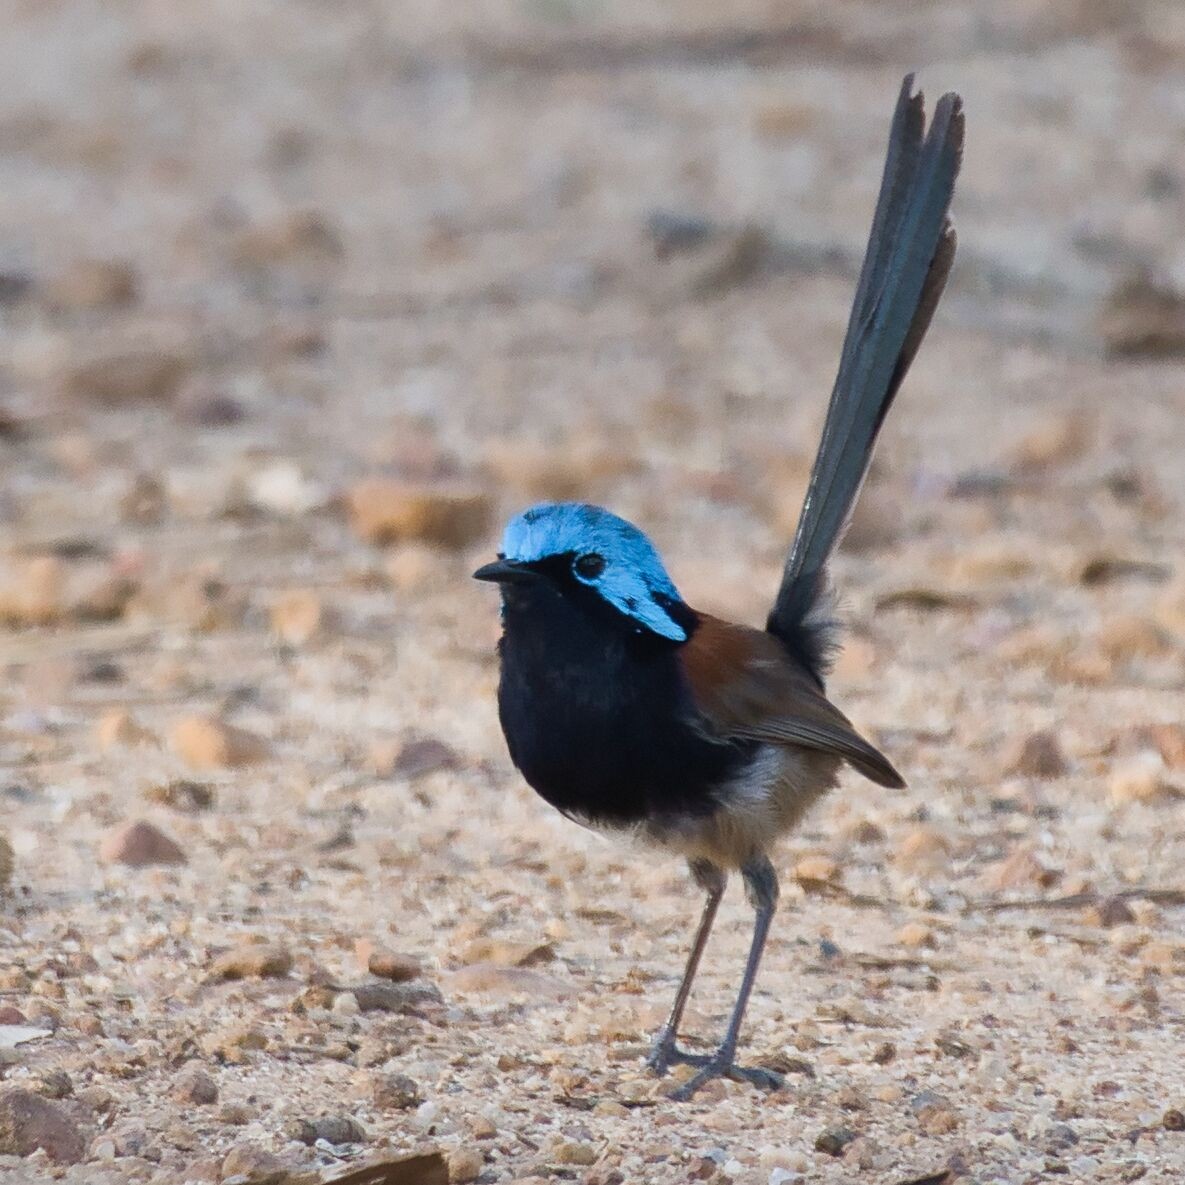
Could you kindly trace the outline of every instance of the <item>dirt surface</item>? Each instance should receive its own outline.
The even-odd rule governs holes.
[[[1180,1181],[1185,1170],[1185,813],[1185,329],[1178,291],[1185,287],[1185,20],[1178,0],[656,4],[538,0],[473,4],[111,4],[8,0],[0,49],[0,346],[0,795],[11,866],[0,945],[0,1176],[16,1181],[319,1180],[368,1161],[435,1147],[457,1181],[829,1183]],[[917,65],[930,98],[957,86],[968,102],[968,155],[956,207],[962,247],[956,280],[894,414],[837,573],[854,629],[831,692],[911,783],[891,794],[849,777],[779,854],[784,899],[747,1023],[745,1055],[789,1072],[778,1094],[728,1082],[676,1106],[640,1062],[674,989],[700,903],[681,866],[588,835],[538,802],[509,766],[496,721],[496,598],[468,578],[508,514],[543,496],[606,502],[651,531],[691,604],[758,623],[773,593],[829,389],[900,73]],[[704,1049],[723,1028],[748,939],[749,911],[735,886],[726,900],[687,1019],[688,1043]]]

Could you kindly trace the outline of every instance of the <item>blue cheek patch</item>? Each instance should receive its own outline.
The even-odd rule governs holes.
[[[688,632],[668,613],[667,605],[681,603],[680,596],[652,543],[640,530],[622,518],[598,507],[575,502],[536,505],[511,520],[504,534],[501,550],[507,559],[530,564],[554,555],[596,553],[605,559],[605,569],[594,579],[581,581],[596,591],[603,599],[641,627],[672,641],[686,641]]]

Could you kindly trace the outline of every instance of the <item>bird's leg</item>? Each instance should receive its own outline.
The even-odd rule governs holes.
[[[778,880],[772,865],[764,855],[752,858],[742,869],[747,896],[756,913],[753,936],[742,981],[725,1036],[717,1050],[703,1063],[703,1068],[670,1096],[677,1100],[687,1100],[706,1082],[716,1077],[731,1076],[768,1089],[776,1089],[782,1085],[781,1076],[767,1069],[736,1067],[734,1061],[740,1030],[778,899]]]
[[[690,994],[693,981],[726,885],[726,874],[716,866],[702,859],[689,862],[694,881],[706,892],[707,897],[682,979],[667,1019],[655,1039],[647,1061],[648,1068],[661,1075],[674,1063],[702,1064],[707,1059],[684,1053],[676,1048],[677,1030]]]

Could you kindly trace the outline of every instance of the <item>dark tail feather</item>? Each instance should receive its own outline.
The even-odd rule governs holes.
[[[961,161],[964,133],[961,99],[952,93],[942,96],[924,140],[923,95],[912,93],[913,75],[905,77],[892,124],[882,183],[821,440],[795,538],[767,629],[778,637],[823,681],[835,643],[835,629],[828,608],[826,565],[845,526],[865,476],[879,429],[929,326],[954,260],[956,238],[947,214]]]

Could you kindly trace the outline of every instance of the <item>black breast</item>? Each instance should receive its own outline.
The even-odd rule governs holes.
[[[714,790],[751,759],[751,744],[712,741],[694,728],[695,711],[677,658],[678,644],[638,629],[614,610],[580,604],[545,580],[508,590],[501,645],[500,718],[512,760],[536,792],[561,811],[602,825],[627,826],[646,820],[711,814],[718,805]]]

